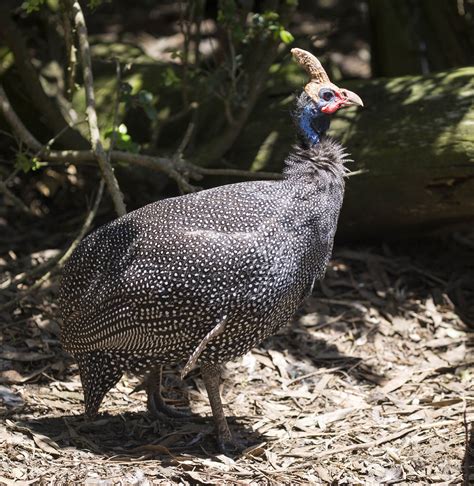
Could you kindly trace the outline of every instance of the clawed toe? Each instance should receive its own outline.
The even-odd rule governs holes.
[[[229,456],[234,456],[240,453],[248,447],[241,441],[231,436],[226,438],[220,437],[217,438],[217,444],[219,449],[224,455]]]
[[[176,419],[185,418],[190,418],[192,415],[190,411],[183,409],[178,409],[168,405],[163,401],[161,397],[157,400],[153,393],[153,395],[149,396],[148,403],[147,407],[149,412],[153,417],[157,418],[161,418],[163,417]]]
[[[151,370],[142,383],[134,391],[146,390],[147,394],[147,407],[148,411],[152,417],[162,420],[188,418],[191,416],[191,412],[183,409],[177,409],[165,403],[165,402],[161,394],[162,370],[162,365],[157,368]]]

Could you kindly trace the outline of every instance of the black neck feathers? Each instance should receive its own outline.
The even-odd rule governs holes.
[[[286,165],[284,172],[285,178],[290,179],[300,179],[301,181],[319,184],[327,183],[327,176],[343,181],[344,176],[348,171],[344,163],[351,161],[343,146],[337,142],[329,138],[323,138],[320,142],[310,147],[302,145],[296,145],[285,161]]]

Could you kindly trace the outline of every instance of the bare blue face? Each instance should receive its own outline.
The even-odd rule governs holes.
[[[299,130],[302,137],[307,145],[312,146],[320,142],[321,138],[328,129],[330,124],[329,117],[340,109],[354,105],[359,106],[363,106],[363,102],[358,95],[346,89],[341,89],[332,84],[328,84],[318,87],[317,95],[309,96],[306,91],[301,94],[297,101],[297,108],[296,113]]]
[[[333,97],[329,91],[321,93],[320,99],[317,105],[304,91],[297,100],[297,109],[295,114],[297,118],[297,122],[301,135],[308,146],[313,146],[320,142],[321,138],[328,129],[330,124],[329,117],[323,110],[330,104]]]

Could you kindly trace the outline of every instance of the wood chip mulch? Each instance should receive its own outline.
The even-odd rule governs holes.
[[[468,243],[450,242],[417,242],[369,248],[337,248],[326,278],[289,326],[245,356],[226,365],[222,393],[233,432],[249,446],[243,453],[231,458],[217,453],[206,393],[197,369],[182,383],[179,379],[179,368],[166,369],[164,394],[171,405],[190,408],[193,414],[189,419],[164,422],[151,419],[145,412],[145,392],[132,393],[140,378],[127,376],[106,396],[100,416],[90,424],[82,420],[82,391],[76,365],[60,348],[55,300],[58,282],[55,277],[14,307],[0,310],[2,342],[0,353],[0,484],[11,485],[49,484],[124,485],[179,484],[311,484],[349,485],[432,484],[443,485],[474,484],[474,431],[474,364],[472,323],[474,316],[474,250]],[[12,299],[25,285],[22,274],[56,254],[52,251],[20,256],[9,250],[0,258],[0,306]]]

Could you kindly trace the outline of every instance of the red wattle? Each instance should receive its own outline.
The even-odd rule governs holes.
[[[337,102],[333,102],[321,108],[321,111],[326,114],[332,114],[336,112],[341,106],[341,103]]]

